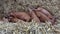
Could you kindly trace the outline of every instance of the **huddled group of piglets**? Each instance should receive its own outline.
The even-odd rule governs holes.
[[[55,18],[50,12],[43,8],[39,7],[35,9],[30,9],[29,7],[29,12],[20,11],[18,12],[14,12],[14,11],[9,13],[9,16],[8,16],[4,18],[8,19],[9,22],[17,22],[18,18],[20,20],[22,20],[26,22],[31,22],[33,20],[40,23],[41,22],[49,21],[53,24],[54,24],[56,19]]]

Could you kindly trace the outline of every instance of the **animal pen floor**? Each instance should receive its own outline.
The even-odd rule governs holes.
[[[5,20],[6,21],[0,21],[0,34],[60,34],[60,0],[0,0],[0,18],[1,18],[6,15],[8,14],[6,13],[10,13],[8,12],[12,10],[21,11],[28,11],[27,8],[28,7],[32,8],[33,6],[34,8],[38,6],[43,7],[48,10],[56,17],[58,18],[55,20],[57,20],[55,25],[51,25],[51,23],[50,22],[42,23],[39,24],[32,20],[32,22],[28,23],[27,22],[19,21],[16,23],[9,23],[9,22]]]

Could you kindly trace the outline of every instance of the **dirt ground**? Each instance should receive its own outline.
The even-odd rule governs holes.
[[[56,17],[58,18],[56,19],[57,21],[56,21],[56,25],[55,25],[56,26],[55,28],[57,28],[59,31],[57,32],[56,31],[54,33],[48,33],[48,32],[47,33],[43,33],[43,34],[59,34],[60,33],[60,0],[0,0],[0,18],[2,18],[3,16],[7,15],[7,13],[9,13],[11,10],[22,11],[24,10],[24,11],[28,11],[28,8],[27,7],[29,7],[29,8],[34,8],[38,6],[42,7],[48,10]],[[16,26],[16,24],[15,25],[12,25],[14,27]],[[0,28],[2,28],[1,26]],[[7,28],[6,28],[8,30]],[[15,34],[17,34],[15,33]],[[26,34],[28,34],[26,33]],[[13,23],[12,23],[13,24]],[[0,24],[1,25],[1,24]],[[3,26],[3,25],[2,25]],[[5,26],[4,26],[5,27]],[[9,26],[10,27],[10,26]],[[42,29],[43,30],[43,29]],[[54,30],[53,30],[54,31]],[[15,32],[15,31],[14,31]],[[51,31],[52,32],[52,31]],[[9,33],[8,33],[9,34]],[[37,34],[37,33],[36,34]]]

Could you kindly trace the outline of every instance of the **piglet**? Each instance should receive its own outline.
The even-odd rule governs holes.
[[[40,7],[36,8],[38,9],[33,9],[39,11],[44,14],[49,18],[52,19],[54,17],[49,13],[50,12],[45,9]]]
[[[10,16],[23,20],[28,22],[30,20],[30,16],[25,12],[14,12],[12,13],[11,11]]]
[[[36,15],[32,9],[28,8],[29,10],[29,14],[31,17],[31,19],[39,23],[40,23],[40,21],[38,17]]]
[[[43,22],[48,21],[52,22],[54,25],[55,21],[55,18],[46,10],[42,8],[37,8],[39,9],[35,9],[34,11],[40,20],[41,21]]]

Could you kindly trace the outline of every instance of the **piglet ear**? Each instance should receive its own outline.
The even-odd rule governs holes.
[[[42,10],[43,8],[42,7],[38,7],[37,10]]]

